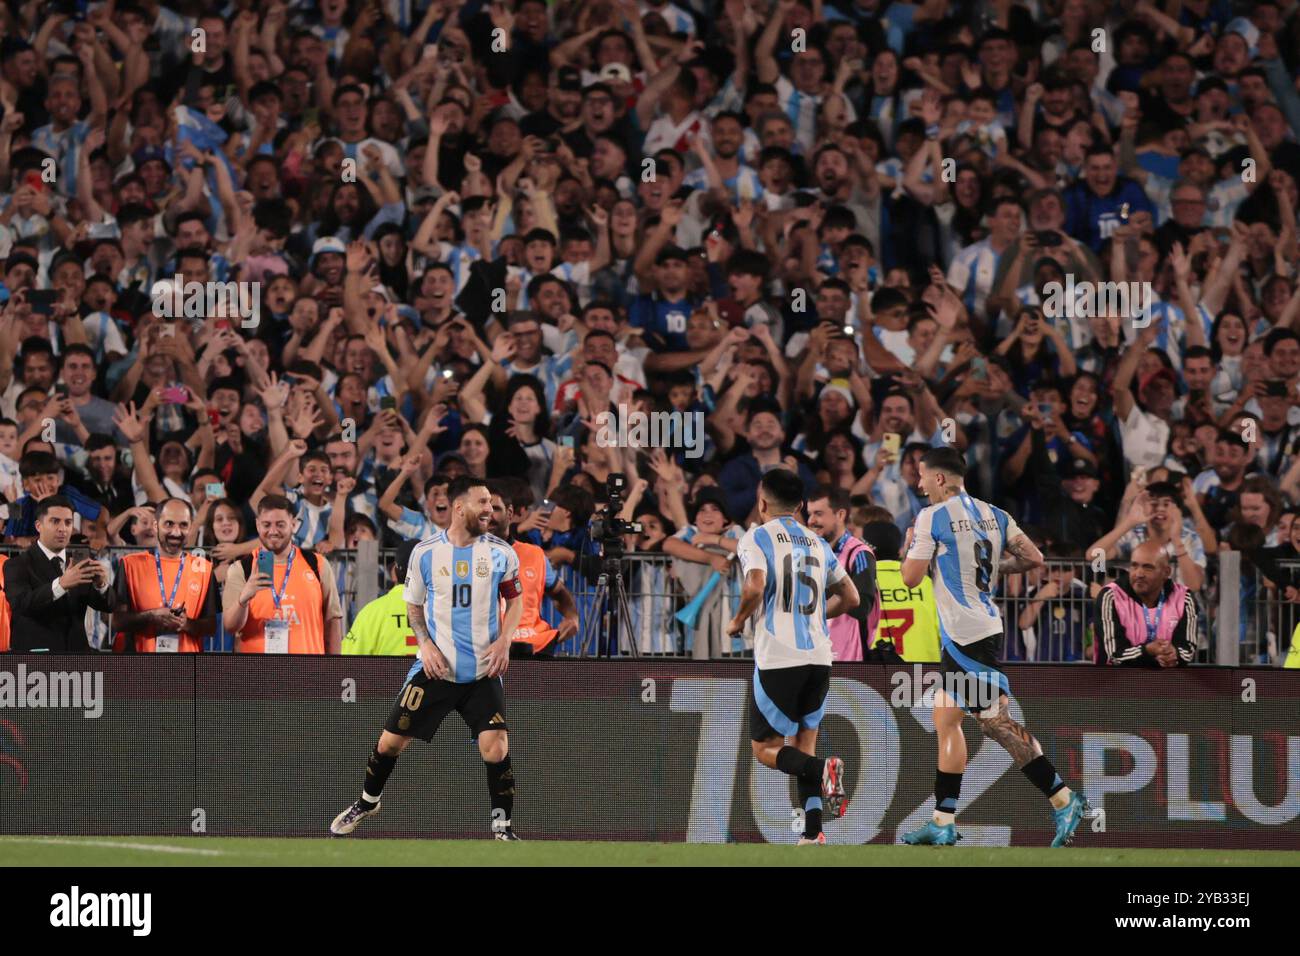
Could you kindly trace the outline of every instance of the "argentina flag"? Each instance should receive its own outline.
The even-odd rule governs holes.
[[[221,148],[228,138],[228,134],[218,125],[210,120],[202,112],[186,106],[177,106],[174,111],[176,126],[176,142],[167,142],[166,147],[167,158],[173,169],[177,168],[177,146],[181,143],[188,141],[201,151],[211,151],[225,166],[233,184],[238,182],[234,169]],[[215,168],[209,167],[206,172],[207,186],[213,196],[218,194]],[[179,162],[186,170],[192,169],[194,164],[192,158],[184,157]]]

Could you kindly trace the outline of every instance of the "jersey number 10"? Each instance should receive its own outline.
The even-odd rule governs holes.
[[[799,584],[809,589],[810,597],[808,603],[798,605],[798,612],[803,615],[812,615],[818,608],[820,600],[819,582],[801,569],[797,574]],[[783,574],[782,590],[783,596],[782,609],[783,613],[790,613],[794,600],[794,580],[792,555],[786,554],[782,560]],[[816,570],[821,566],[819,560],[813,555],[804,555],[802,566]]]
[[[467,607],[471,605],[471,583],[455,584],[452,589],[452,608]]]

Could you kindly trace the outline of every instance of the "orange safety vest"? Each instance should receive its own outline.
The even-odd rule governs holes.
[[[3,572],[5,563],[9,560],[8,555],[0,555],[0,653],[9,651],[11,642],[11,609],[4,591],[4,577]]]
[[[176,586],[176,604],[184,607],[187,617],[194,620],[201,616],[207,600],[213,565],[207,560],[187,553],[182,571],[180,558],[161,557],[163,584],[168,594],[160,593],[155,552],[146,551],[125,555],[119,561],[119,573],[124,581],[130,601],[130,609],[136,613],[163,607],[180,570],[183,579]],[[156,633],[152,627],[145,627],[134,633],[136,653],[152,653],[156,651]],[[200,653],[203,649],[203,639],[183,630],[180,634],[179,653]],[[121,631],[114,638],[114,651],[120,653],[126,649],[127,634]]]
[[[285,585],[284,576],[287,560],[276,559],[271,585],[278,591],[283,586],[284,593],[278,614],[271,588],[259,589],[248,607],[248,616],[243,626],[235,636],[235,653],[265,653],[264,624],[275,619],[288,621],[289,654],[325,654],[324,588],[313,568],[314,563],[306,559],[303,552],[294,546],[294,559],[289,582]],[[247,561],[246,574],[256,574],[257,557],[256,553]]]
[[[519,624],[513,637],[514,641],[529,644],[535,653],[540,652],[555,639],[558,631],[541,619],[540,608],[546,585],[546,560],[544,550],[538,546],[516,540],[513,545],[519,560],[519,577],[522,587],[523,609]]]

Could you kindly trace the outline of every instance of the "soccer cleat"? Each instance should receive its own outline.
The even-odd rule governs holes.
[[[1086,800],[1076,792],[1072,792],[1070,801],[1066,806],[1058,810],[1053,810],[1056,827],[1056,833],[1051,845],[1053,848],[1068,846],[1072,844],[1075,832],[1085,817],[1090,813],[1091,809]]]
[[[802,835],[796,844],[797,846],[814,845],[826,845],[826,838],[824,832],[820,832],[815,838],[810,839]]]
[[[361,821],[367,817],[380,811],[381,803],[369,804],[358,800],[343,811],[333,820],[330,826],[330,833],[336,836],[347,835],[353,832]]]
[[[826,809],[832,819],[843,817],[847,809],[847,802],[843,785],[844,767],[843,761],[837,757],[830,757],[825,760],[822,781],[822,795],[826,804]]]
[[[956,831],[955,824],[940,825],[931,820],[921,827],[906,834],[902,838],[902,842],[909,845],[953,846],[964,837]]]
[[[511,826],[507,826],[502,829],[494,830],[493,835],[495,840],[507,842],[520,842],[521,838],[516,835]]]

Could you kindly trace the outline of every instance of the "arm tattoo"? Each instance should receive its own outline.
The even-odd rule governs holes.
[[[1042,754],[1042,749],[1035,737],[1011,718],[1008,707],[1000,702],[996,714],[989,717],[977,716],[977,720],[984,734],[1002,746],[1012,757],[1017,767],[1023,767]]]
[[[1017,538],[1016,540],[1007,544],[1006,549],[1015,556],[1012,560],[1003,562],[999,566],[1000,573],[1007,574],[1021,573],[1037,567],[1041,564],[1041,559],[1036,558],[1021,539]]]
[[[418,608],[415,605],[407,604],[408,612],[407,616],[409,624],[417,637],[417,642],[422,643],[426,640],[432,641],[432,639],[423,616],[423,608]],[[419,613],[412,613],[414,609]]]

